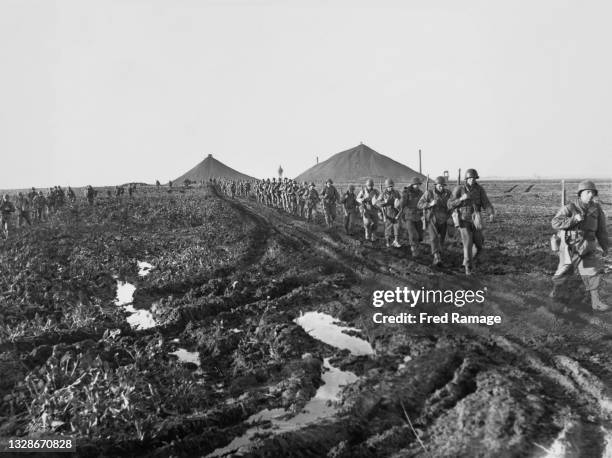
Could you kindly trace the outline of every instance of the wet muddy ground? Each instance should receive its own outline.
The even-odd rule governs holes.
[[[579,283],[563,300],[572,312],[560,316],[547,296],[556,261],[549,249],[550,225],[560,194],[552,184],[528,185],[485,182],[500,217],[485,228],[487,252],[472,278],[461,272],[461,247],[457,235],[448,239],[444,268],[432,268],[426,244],[414,259],[407,248],[394,249],[346,235],[339,227],[333,231],[246,199],[229,200],[209,188],[173,193],[142,192],[133,198],[101,200],[93,209],[79,204],[55,214],[49,223],[22,230],[0,245],[0,431],[2,437],[34,436],[51,432],[76,435],[79,456],[328,456],[332,457],[417,456],[612,456],[612,314],[592,314]],[[406,313],[406,304],[389,304],[379,309],[372,307],[372,292],[397,288],[487,291],[484,304],[462,308],[461,313],[496,314],[502,316],[502,325],[383,325],[372,322],[373,312]],[[433,315],[453,311],[455,306],[417,305]],[[610,186],[601,192],[602,202],[612,202]],[[602,206],[610,216],[612,207]]]

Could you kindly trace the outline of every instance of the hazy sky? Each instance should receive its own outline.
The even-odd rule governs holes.
[[[0,0],[0,188],[30,186],[103,184],[174,179],[211,154],[228,165],[253,176],[270,176],[282,164],[287,176],[295,176],[316,162],[361,143],[417,169],[419,147],[424,151],[424,173],[438,174],[445,169],[476,167],[482,176],[573,176],[612,177],[612,3],[607,1],[362,1],[50,0]]]

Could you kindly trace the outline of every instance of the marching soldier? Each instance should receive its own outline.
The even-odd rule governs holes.
[[[594,198],[599,193],[593,181],[583,181],[578,185],[577,199],[561,208],[552,220],[552,228],[560,232],[559,265],[553,277],[553,289],[549,295],[553,298],[557,296],[559,287],[564,284],[576,267],[581,277],[586,289],[590,293],[592,309],[596,311],[609,311],[610,306],[602,302],[599,293],[602,283],[602,261],[596,250],[598,242],[605,257],[608,252],[609,244],[606,223],[606,216],[598,203],[594,202]]]
[[[398,248],[402,247],[399,241],[400,219],[402,206],[401,205],[401,196],[399,192],[394,189],[394,183],[392,179],[387,178],[385,181],[385,189],[377,201],[377,205],[382,209],[385,226],[386,247],[392,246]],[[393,237],[393,243],[390,242],[392,235]]]
[[[91,207],[94,203],[95,193],[96,195],[95,191],[91,185],[88,185],[85,191],[85,194],[88,202]]]
[[[420,188],[422,182],[419,177],[413,177],[409,187],[405,188],[402,194],[402,211],[408,234],[411,253],[415,257],[418,253],[419,244],[423,237],[422,210],[418,207],[418,203],[424,193]]]
[[[360,212],[362,217],[365,234],[365,239],[374,242],[375,240],[375,234],[379,221],[378,210],[375,205],[379,197],[379,191],[374,186],[374,180],[369,178],[366,182],[366,187],[361,190],[357,197],[357,201],[360,206]]]
[[[307,194],[306,204],[307,208],[307,221],[310,223],[313,209],[316,213],[316,207],[320,199],[318,192],[316,190],[314,182],[311,182]]]
[[[69,186],[68,185],[67,195],[68,199],[72,202],[75,202],[76,200],[76,195],[72,188]]]
[[[0,203],[0,225],[2,228],[4,236],[8,239],[9,234],[9,230],[10,220],[11,214],[15,212],[15,207],[11,201],[8,194],[4,194],[2,201]]]
[[[441,175],[435,179],[434,189],[430,190],[423,194],[418,203],[418,208],[423,210],[426,224],[426,229],[428,233],[433,257],[433,265],[440,266],[442,263],[441,252],[445,239],[447,231],[447,221],[449,217],[448,202],[451,194],[447,187],[446,179]]]
[[[36,220],[41,221],[46,220],[46,210],[47,202],[45,197],[42,191],[39,191],[34,197],[32,202],[34,207]]]
[[[351,184],[348,189],[345,193],[340,201],[343,207],[344,213],[344,225],[347,235],[352,235],[351,227],[353,222],[357,215],[357,198],[355,194],[355,186]]]
[[[333,185],[333,181],[330,179],[328,179],[324,188],[321,193],[321,195],[323,198],[323,206],[325,219],[327,227],[331,228],[336,218],[336,205],[339,199],[338,191],[336,189]]]
[[[305,180],[300,188],[299,186],[298,193],[298,201],[299,209],[298,209],[300,218],[305,216],[305,206],[307,201],[308,191],[308,186],[306,181]]]
[[[17,219],[17,228],[21,227],[25,220],[28,224],[31,227],[30,212],[30,202],[27,196],[20,192],[19,191],[18,196],[16,201]]]
[[[456,217],[454,217],[455,225],[459,230],[463,246],[464,256],[463,263],[466,275],[470,275],[473,267],[473,263],[482,254],[484,247],[484,238],[482,230],[481,210],[486,210],[489,214],[490,221],[492,222],[494,218],[494,209],[489,200],[485,191],[476,181],[479,177],[476,169],[467,169],[465,177],[465,183],[454,188],[451,196],[448,201],[448,207],[451,212],[456,212]],[[477,251],[474,256],[472,251],[474,245]]]

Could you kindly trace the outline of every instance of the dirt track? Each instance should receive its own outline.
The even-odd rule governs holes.
[[[84,283],[82,295],[94,296],[105,317],[94,315],[89,325],[3,338],[0,364],[14,376],[1,383],[1,435],[13,435],[50,429],[42,414],[62,422],[55,430],[66,431],[85,403],[85,392],[101,395],[96,422],[76,425],[81,455],[204,455],[224,446],[251,427],[245,420],[264,409],[282,408],[297,414],[314,395],[321,382],[322,363],[327,357],[335,367],[355,373],[359,379],[345,389],[336,415],[302,428],[277,434],[263,423],[259,438],[239,451],[252,456],[547,456],[608,456],[612,455],[612,322],[610,314],[592,315],[578,296],[569,299],[576,310],[562,318],[551,312],[547,292],[555,258],[546,251],[549,215],[544,213],[508,234],[504,228],[523,211],[500,203],[500,219],[487,229],[487,254],[476,276],[461,276],[458,241],[450,240],[446,268],[432,270],[425,245],[418,259],[411,259],[407,249],[385,249],[306,222],[251,200],[194,195],[183,198],[202,207],[202,220],[176,223],[172,212],[155,213],[162,223],[151,217],[150,203],[135,203],[123,223],[108,222],[98,241],[113,258],[92,260],[100,269],[96,287]],[[378,325],[372,322],[372,291],[399,287],[487,291],[485,303],[473,311],[502,315],[502,326]],[[293,321],[303,312],[322,311],[355,327],[374,349],[374,355],[353,355],[315,339]],[[148,309],[153,304],[158,326],[145,330],[131,330],[112,302],[115,286],[112,274],[136,283],[135,305]],[[77,359],[76,370],[57,373],[43,395],[25,387]],[[199,352],[200,367],[178,362],[167,353],[177,348],[176,338],[182,347]],[[8,323],[16,315],[11,306],[23,293],[16,278],[2,310]],[[106,404],[104,396],[124,388],[133,408]],[[137,279],[134,260],[146,257],[155,267],[147,277]],[[70,236],[84,246],[93,243],[87,223]],[[19,241],[35,253],[40,233],[33,230]],[[92,389],[75,382],[92,380],[97,370],[106,376],[109,384],[91,383]],[[57,393],[68,386],[82,404]],[[407,311],[405,304],[383,307],[386,313]],[[3,246],[4,259],[15,254],[15,247]],[[115,337],[103,335],[105,327],[121,330]],[[452,309],[429,305],[428,311],[442,313]],[[21,260],[6,271],[15,278]],[[70,282],[55,294],[75,290]],[[53,230],[64,231],[61,220]],[[74,261],[72,254],[58,264]],[[37,314],[49,313],[40,305]]]

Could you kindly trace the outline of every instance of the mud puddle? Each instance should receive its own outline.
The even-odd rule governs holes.
[[[293,321],[300,326],[313,337],[329,345],[342,349],[348,349],[353,355],[368,355],[375,354],[372,346],[365,340],[345,333],[342,331],[360,331],[359,329],[349,327],[339,326],[334,318],[327,314],[319,312],[306,312]]]
[[[265,409],[253,415],[246,420],[247,424],[266,422],[266,427],[255,426],[248,429],[243,435],[236,438],[226,446],[212,452],[208,457],[217,457],[235,453],[244,447],[249,447],[256,435],[267,432],[274,435],[297,430],[315,422],[319,422],[334,415],[338,408],[333,403],[339,401],[341,391],[343,386],[356,382],[358,378],[353,372],[341,370],[330,363],[330,358],[325,358],[323,362],[322,384],[313,397],[306,404],[301,412],[293,416],[283,408],[271,409]],[[293,320],[313,337],[339,349],[347,349],[354,355],[370,355],[374,353],[373,349],[369,343],[362,339],[345,334],[344,330],[360,331],[356,328],[339,326],[332,316],[319,312],[308,312]]]
[[[136,309],[133,305],[133,296],[136,289],[135,285],[128,282],[117,280],[117,291],[115,301],[115,305],[123,307],[125,311],[129,313],[127,320],[133,330],[134,329],[138,330],[147,329],[156,326],[157,324],[153,317],[151,311],[143,309]]]
[[[195,364],[199,369],[201,365],[199,357],[199,352],[195,352],[189,351],[184,348],[179,348],[173,352],[169,352],[170,355],[175,355],[180,362],[189,363]]]
[[[139,277],[143,277],[147,276],[154,267],[154,266],[149,263],[142,261],[137,261],[138,269],[138,275]]]
[[[329,358],[325,358],[323,363],[324,371],[321,378],[323,383],[318,389],[315,395],[305,406],[302,412],[290,418],[288,412],[284,408],[266,409],[255,414],[247,419],[245,423],[253,423],[270,422],[265,427],[255,426],[249,429],[241,436],[236,438],[228,445],[208,455],[210,457],[224,456],[238,451],[243,447],[248,446],[257,434],[268,432],[274,435],[297,430],[310,424],[333,416],[337,409],[332,403],[338,401],[342,386],[355,382],[358,378],[354,373],[337,369],[329,363]]]

